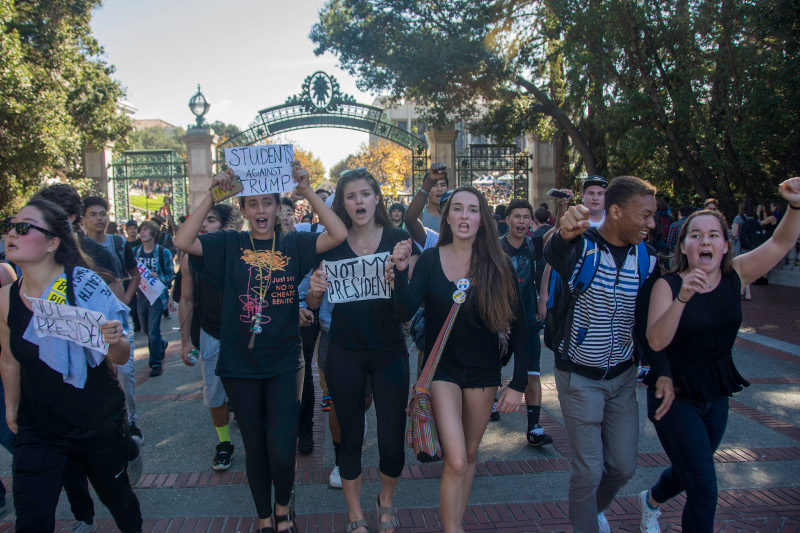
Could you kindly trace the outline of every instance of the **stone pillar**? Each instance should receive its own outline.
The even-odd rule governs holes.
[[[85,146],[83,152],[83,166],[84,176],[93,180],[93,188],[102,196],[104,196],[113,206],[113,167],[111,167],[112,157],[113,143],[109,143],[101,147]],[[113,211],[113,207],[109,207]]]
[[[208,191],[214,171],[215,151],[218,138],[213,129],[190,127],[184,139],[187,149],[188,195],[190,212],[194,211],[202,201]]]
[[[454,188],[458,185],[455,181],[456,173],[456,153],[455,144],[458,134],[458,130],[428,130],[424,133],[429,143],[428,149],[431,163],[441,162],[447,165],[450,188]]]
[[[555,147],[552,143],[540,140],[536,134],[526,132],[526,141],[531,153],[531,168],[529,172],[529,179],[528,198],[534,208],[546,200],[550,205],[551,211],[555,214],[557,206],[554,200],[546,196],[546,191],[556,187],[555,156]]]

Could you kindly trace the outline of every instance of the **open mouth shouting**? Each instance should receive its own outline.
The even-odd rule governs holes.
[[[356,210],[356,217],[358,220],[362,220],[366,219],[367,215],[367,211],[366,208],[362,207],[358,207]]]
[[[263,230],[267,229],[268,225],[268,219],[265,217],[261,217],[263,218],[259,218],[255,219],[255,223],[257,228]]]
[[[714,255],[712,251],[708,250],[704,250],[699,253],[698,260],[700,264],[705,264],[705,265],[713,263]]]

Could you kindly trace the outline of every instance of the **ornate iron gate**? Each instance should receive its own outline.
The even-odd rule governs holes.
[[[130,180],[170,179],[171,195],[173,201],[173,215],[177,217],[185,215],[187,211],[187,182],[186,161],[179,157],[175,150],[141,150],[137,151],[123,151],[122,156],[110,164],[113,168],[114,199],[116,218],[118,222],[130,219]]]
[[[517,145],[471,144],[468,152],[456,156],[457,166],[458,185],[472,185],[482,179],[486,179],[488,184],[509,183],[511,187],[511,197],[528,199],[528,177],[530,162],[530,156],[519,153]],[[499,174],[498,178],[493,174]]]

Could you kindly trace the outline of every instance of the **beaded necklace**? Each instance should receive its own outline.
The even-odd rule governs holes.
[[[277,235],[273,230],[273,235],[272,246],[268,276],[265,284],[263,280],[263,274],[260,260],[258,261],[259,277],[258,275],[259,283],[258,293],[260,304],[258,310],[251,319],[251,337],[248,344],[248,349],[253,349],[255,341],[256,335],[262,333],[263,329],[261,325],[261,321],[262,315],[261,311],[265,304],[265,298],[270,285],[275,253],[275,244],[277,239]],[[252,235],[249,231],[248,233],[255,256],[258,256]]]

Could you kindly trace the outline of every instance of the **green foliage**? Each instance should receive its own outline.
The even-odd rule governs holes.
[[[185,159],[187,155],[187,149],[184,140],[185,134],[185,130],[179,127],[173,128],[149,127],[150,128],[137,128],[127,137],[127,146],[132,150],[142,150],[169,149],[173,150],[181,157]]]
[[[351,167],[350,162],[353,159],[354,155],[352,154],[346,157],[333,165],[329,171],[329,178],[332,183],[337,183],[341,173]]]
[[[101,4],[98,0],[0,0],[0,207],[5,212],[10,212],[46,179],[60,177],[72,178],[81,176],[82,150],[85,145],[100,145],[121,140],[131,129],[131,120],[119,112],[116,103],[123,98],[123,87],[111,77],[114,69],[99,58],[103,50],[92,36],[90,28],[91,12]]]
[[[221,121],[215,121],[208,126],[214,130],[215,134],[219,136],[219,140],[218,143],[221,144],[225,142],[229,139],[241,133],[241,131],[238,126],[231,124],[227,124]]]
[[[681,0],[669,3],[652,0],[495,0],[489,3],[482,0],[328,0],[311,35],[319,52],[334,51],[345,69],[358,77],[362,89],[388,93],[393,97],[426,102],[428,118],[434,128],[470,115],[481,100],[491,109],[478,128],[502,141],[529,130],[557,144],[557,173],[563,178],[586,172],[639,175],[655,183],[661,191],[682,199],[718,196],[726,212],[733,213],[737,202],[746,196],[761,200],[774,193],[778,182],[800,171],[800,68],[800,13],[794,0]]]

